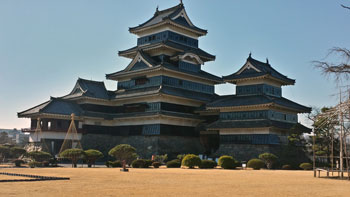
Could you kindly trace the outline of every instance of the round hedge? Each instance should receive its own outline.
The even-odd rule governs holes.
[[[113,168],[122,167],[122,163],[118,160],[114,161],[108,161],[107,160],[106,165],[109,169],[110,167]]]
[[[231,156],[223,155],[225,156],[221,156],[218,161],[218,165],[222,167],[220,168],[227,169],[232,169],[236,168],[236,160]]]
[[[200,160],[199,156],[193,154],[189,154],[185,156],[182,161],[182,165],[190,168],[194,168],[196,166],[200,166],[201,164],[201,158]]]
[[[204,169],[211,169],[216,167],[217,165],[217,163],[215,161],[211,160],[202,160],[200,165],[199,168]]]
[[[159,162],[153,162],[152,165],[154,168],[159,168],[161,165],[161,163]]]
[[[134,160],[131,164],[132,167],[135,168],[147,168],[152,164],[148,164],[151,163],[147,160],[141,159],[136,159],[138,160]]]
[[[265,164],[262,160],[258,159],[252,159],[248,161],[247,166],[247,167],[252,168],[255,170],[259,170],[265,166]]]
[[[175,160],[168,161],[166,164],[167,168],[180,168],[181,166],[181,161],[179,159],[175,159]]]
[[[303,163],[298,166],[304,170],[309,170],[313,169],[313,168],[312,164],[308,163]]]

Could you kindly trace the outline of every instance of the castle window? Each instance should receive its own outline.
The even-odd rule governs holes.
[[[147,83],[148,81],[149,80],[145,77],[141,77],[143,78],[139,78],[135,79],[135,85],[143,85]]]
[[[62,127],[62,123],[59,119],[57,122],[57,128],[61,129]]]

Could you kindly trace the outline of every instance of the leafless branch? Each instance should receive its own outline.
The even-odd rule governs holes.
[[[341,78],[350,79],[350,50],[345,48],[341,48],[337,47],[331,49],[326,57],[327,57],[333,54],[337,55],[343,58],[342,62],[337,64],[325,61],[314,61],[312,62],[316,68],[321,70],[322,74],[326,75],[327,76],[333,74],[335,75],[335,80],[340,82]]]
[[[342,7],[346,9],[350,9],[350,7],[346,6],[341,4]]]

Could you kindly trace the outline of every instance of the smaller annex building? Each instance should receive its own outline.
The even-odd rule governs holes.
[[[279,73],[268,62],[264,63],[254,59],[250,55],[242,68],[232,75],[219,77],[205,71],[201,68],[207,62],[215,60],[215,56],[199,48],[199,38],[206,35],[207,31],[194,25],[187,15],[184,5],[181,3],[176,6],[163,10],[157,10],[148,21],[128,30],[138,36],[137,45],[129,49],[119,52],[119,56],[130,58],[130,63],[122,70],[106,75],[106,79],[117,81],[116,90],[107,90],[103,82],[79,79],[69,94],[58,98],[51,97],[47,102],[18,113],[18,117],[31,119],[30,129],[24,130],[31,133],[31,139],[34,140],[34,133],[39,117],[42,130],[40,138],[48,144],[52,153],[57,154],[68,130],[71,114],[74,113],[79,137],[84,149],[93,148],[106,152],[117,144],[129,144],[136,147],[140,156],[147,158],[154,154],[167,154],[171,157],[181,154],[191,153],[218,156],[224,154],[233,155],[238,159],[244,160],[248,157],[255,156],[262,152],[273,152],[285,143],[289,130],[298,123],[297,113],[309,113],[311,109],[298,104],[282,97],[282,85],[293,85],[295,81]],[[215,94],[215,84],[230,83],[236,85],[236,95],[222,96]]]

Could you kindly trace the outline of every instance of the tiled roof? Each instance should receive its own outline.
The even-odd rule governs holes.
[[[82,110],[79,105],[74,102],[67,100],[66,100],[59,98],[53,98],[53,96],[50,100],[42,104],[28,110],[21,112],[18,113],[18,117],[24,117],[37,114],[44,113],[51,114],[66,115],[70,115],[73,113],[78,116],[82,115]]]
[[[230,75],[226,76],[222,76],[225,81],[233,81],[239,79],[249,78],[262,76],[267,75],[269,75],[276,79],[284,81],[287,84],[291,84],[291,85],[295,83],[295,80],[291,79],[284,75],[283,75],[277,71],[273,68],[271,66],[269,63],[266,63],[253,59],[250,55],[247,60],[247,62],[251,63],[254,67],[261,71],[261,72],[254,71],[251,69],[249,69],[253,71],[242,71],[244,72],[239,73],[239,71]]]
[[[168,95],[186,98],[196,100],[207,102],[209,102],[213,100],[219,96],[215,94],[208,94],[199,92],[191,91],[179,88],[172,87],[165,85],[161,85],[163,86],[155,86],[144,88],[135,89],[127,90],[121,92],[117,92],[115,97],[116,99],[124,97],[128,97],[141,96],[137,93],[139,93],[143,95],[148,95],[162,93]]]
[[[213,102],[207,104],[206,107],[212,108],[229,107],[247,106],[252,105],[257,105],[273,103],[292,109],[296,110],[300,112],[305,112],[309,113],[311,110],[311,108],[303,106],[287,99],[282,97],[275,97],[264,95],[252,95],[246,96],[228,95],[226,96],[221,96]]]
[[[161,41],[157,42],[147,45],[136,46],[129,49],[123,51],[119,51],[119,55],[127,57],[126,54],[129,53],[134,53],[136,57],[137,51],[142,50],[146,51],[151,48],[158,47],[166,46],[170,47],[175,48],[182,51],[181,53],[184,52],[190,52],[196,54],[206,61],[210,61],[215,60],[215,56],[208,53],[199,48],[196,48],[188,46],[174,42],[174,41],[167,40],[165,41]]]
[[[175,96],[187,98],[197,100],[208,102],[209,102],[216,98],[218,96],[215,94],[208,94],[192,91],[182,89],[163,85],[161,91],[163,93]]]
[[[129,28],[130,33],[131,32],[155,25],[165,21],[166,20],[170,20],[175,23],[186,27],[201,33],[203,35],[207,34],[207,30],[204,30],[193,25],[188,24],[186,21],[181,20],[177,20],[178,18],[174,20],[172,18],[176,16],[178,14],[183,10],[185,9],[183,4],[181,2],[179,5],[163,10],[159,11],[157,8],[157,10],[152,18],[151,18],[145,22],[135,27],[133,27]]]
[[[65,99],[83,96],[94,98],[103,99],[109,100],[112,95],[113,97],[113,93],[107,90],[104,84],[104,82],[101,82],[83,79],[79,78],[76,83],[76,84],[73,89],[72,92],[67,95],[62,97],[63,98]]]
[[[171,70],[177,71],[196,76],[207,79],[210,79],[218,82],[223,83],[223,82],[222,78],[209,73],[202,70],[201,70],[197,72],[187,70],[183,69],[181,69],[169,63],[163,63],[162,66]]]
[[[111,120],[115,118],[136,117],[156,115],[164,115],[181,117],[188,118],[201,119],[198,115],[183,113],[167,111],[153,112],[145,112],[125,113],[115,114],[95,112],[89,111],[85,111],[77,104],[73,101],[66,100],[59,98],[50,98],[52,99],[42,104],[30,109],[23,112],[18,113],[18,117],[29,117],[33,115],[38,115],[44,113],[44,114],[63,115],[71,115],[73,112],[77,116],[81,116],[101,118]]]
[[[149,63],[153,65],[153,67],[147,68],[140,70],[139,71],[139,72],[155,70],[160,68],[163,67],[171,70],[180,72],[195,76],[200,77],[205,79],[209,79],[215,81],[219,83],[223,83],[223,82],[222,78],[219,77],[209,73],[202,70],[201,70],[197,72],[187,70],[178,68],[178,67],[166,62],[160,63],[162,62],[155,62],[150,56],[145,53],[142,52],[142,57]],[[126,74],[130,71],[124,70],[108,74],[106,74],[106,78],[109,79],[114,77],[112,76],[114,76]]]

